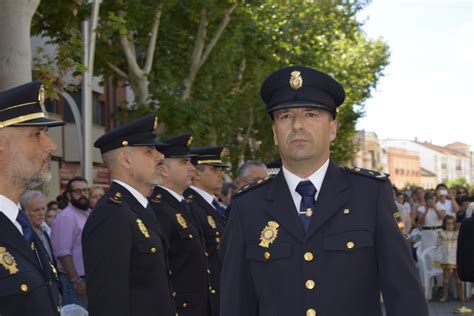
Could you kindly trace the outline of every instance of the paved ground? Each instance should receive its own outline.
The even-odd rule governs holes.
[[[450,300],[443,303],[440,303],[436,301],[430,301],[428,305],[429,305],[429,315],[432,316],[443,316],[454,315],[453,312],[456,308],[460,306],[460,302],[456,300]],[[474,300],[471,299],[471,300],[465,303],[465,307],[466,306],[474,310]]]

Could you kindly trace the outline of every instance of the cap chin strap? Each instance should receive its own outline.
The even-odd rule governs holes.
[[[27,121],[39,118],[44,118],[46,117],[44,113],[40,112],[42,113],[35,113],[24,115],[17,117],[1,122],[0,123],[0,128],[8,127],[9,126]]]

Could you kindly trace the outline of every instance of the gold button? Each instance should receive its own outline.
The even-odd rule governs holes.
[[[191,239],[194,237],[192,236],[194,235],[190,234],[187,236]]]
[[[306,252],[304,255],[304,257],[305,261],[309,262],[313,260],[314,256],[311,252]]]
[[[217,230],[215,234],[217,236],[219,236],[219,232]]]
[[[169,275],[171,276],[172,275],[172,271],[170,269],[169,271]]]
[[[315,282],[312,280],[307,280],[305,283],[306,288],[311,290],[312,289],[315,287]]]
[[[264,254],[264,258],[267,260],[270,258],[271,254],[269,252],[265,252]]]
[[[28,286],[25,284],[21,284],[20,289],[22,290],[20,291],[27,292],[28,290]]]
[[[349,214],[349,209],[347,208],[346,209],[345,208],[343,212],[345,215]]]
[[[203,253],[206,254],[204,255],[208,257],[209,255],[207,252]]]
[[[308,309],[306,312],[306,316],[316,316],[317,314],[316,315],[316,310],[315,310],[311,308],[312,309]]]
[[[124,140],[123,142],[122,140],[122,145],[124,146],[128,146],[128,141]]]
[[[176,292],[173,292],[172,295],[173,298],[177,297],[176,296]]]
[[[149,250],[153,253],[157,253],[155,252],[157,251],[155,247],[153,247]]]
[[[60,306],[57,306],[57,310],[60,314],[61,309]]]
[[[355,246],[354,242],[350,241],[348,243],[347,241],[346,247],[349,249],[353,249]]]
[[[183,308],[187,308],[187,303],[183,303],[182,306]]]
[[[211,293],[214,294],[216,293],[216,290],[212,289],[214,290],[211,290]]]
[[[210,274],[211,273],[210,269],[207,269],[207,273]]]
[[[209,290],[211,291],[212,290],[212,286],[209,286]]]

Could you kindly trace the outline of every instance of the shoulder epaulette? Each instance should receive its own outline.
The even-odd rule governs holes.
[[[121,205],[122,203],[122,196],[120,192],[116,192],[111,196],[109,197],[108,201],[113,203],[116,204]]]
[[[161,193],[155,193],[150,196],[150,202],[157,204],[160,204],[161,202]]]
[[[261,179],[255,182],[249,184],[236,191],[233,195],[234,196],[236,196],[249,191],[255,188],[260,186],[265,183],[267,183],[270,179],[274,178],[272,176],[268,176],[266,177]]]
[[[384,181],[389,178],[389,174],[384,173],[382,172],[365,169],[357,167],[343,167],[344,170],[353,173],[360,175],[365,176]]]

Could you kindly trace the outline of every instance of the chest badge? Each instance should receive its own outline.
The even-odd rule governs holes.
[[[214,229],[218,228],[217,227],[216,223],[213,217],[211,216],[207,216],[208,222],[209,225]]]
[[[182,215],[183,214],[177,213],[176,216],[177,221],[180,226],[184,229],[186,229],[188,227],[187,223],[185,219]]]
[[[6,251],[6,248],[2,247],[0,247],[0,264],[12,274],[14,274],[18,272],[20,270],[18,270],[16,262],[14,258],[10,253]]]
[[[146,238],[150,238],[149,232],[148,231],[146,227],[142,221],[141,219],[137,219],[136,221],[140,230],[145,237]]]
[[[260,241],[259,246],[266,248],[269,248],[269,245],[273,243],[277,237],[278,236],[278,232],[279,224],[275,221],[268,221],[266,226],[263,229],[260,236]]]

